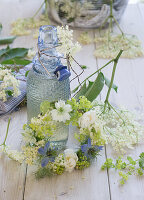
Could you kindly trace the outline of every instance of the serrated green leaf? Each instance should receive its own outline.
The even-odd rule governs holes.
[[[23,66],[30,64],[31,62],[30,60],[15,58],[13,58],[13,59],[2,61],[1,64],[8,64],[21,65],[25,65]]]
[[[9,44],[13,42],[16,38],[16,36],[9,36],[11,37],[1,38],[0,39],[0,45]]]
[[[44,116],[49,109],[50,107],[50,102],[46,101],[45,101],[41,103],[40,107],[40,111]]]
[[[75,97],[77,100],[78,100],[80,96],[84,96],[87,91],[86,85],[86,81],[79,91]]]
[[[92,102],[93,100],[97,98],[97,97],[100,93],[102,90],[104,86],[104,76],[102,72],[100,72],[97,77],[93,84],[92,85],[88,90],[85,95],[85,96],[88,100]]]
[[[1,62],[6,60],[10,60],[14,58],[22,58],[26,56],[28,52],[28,49],[26,48],[12,48],[14,49],[10,49],[0,57]]]
[[[110,86],[110,80],[104,76],[105,83],[109,88]],[[114,83],[112,86],[112,87],[117,93],[118,87],[118,85],[117,87]]]

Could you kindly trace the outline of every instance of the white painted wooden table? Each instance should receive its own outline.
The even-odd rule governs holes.
[[[120,187],[118,182],[119,178],[117,174],[113,171],[101,171],[100,168],[106,158],[113,156],[111,148],[108,146],[102,151],[101,155],[91,167],[83,171],[76,171],[72,173],[65,173],[64,175],[50,178],[45,178],[39,181],[35,180],[33,173],[33,169],[24,165],[21,165],[9,159],[5,156],[1,154],[0,165],[0,200],[81,200],[144,200],[144,178],[130,177],[130,180],[122,187]],[[123,105],[132,110],[136,109],[143,113],[144,109],[144,58],[139,58],[135,59],[120,59],[116,73],[115,82],[118,86],[118,94],[111,92],[111,102],[112,102],[118,105]],[[3,35],[9,35],[10,31],[10,23],[19,17],[31,17],[35,11],[39,6],[42,0],[0,0],[0,20],[3,24]],[[136,34],[142,42],[144,47],[144,4],[132,4],[134,5],[129,5],[121,21],[121,26],[126,33]],[[19,111],[11,114],[11,121],[9,134],[7,144],[12,146],[13,149],[19,149],[21,144],[21,137],[20,133],[23,125],[26,121],[27,116],[25,107]],[[96,47],[92,44],[83,47],[81,51],[76,56],[79,63],[87,65],[88,67],[83,75],[82,79],[93,72],[107,62],[107,60],[99,59],[95,59],[93,56],[93,52]],[[30,36],[22,37],[17,38],[12,47],[36,47],[36,41]],[[0,141],[3,141],[9,116],[6,116],[0,119]],[[138,145],[135,150],[130,152],[134,157],[139,155],[144,149],[144,145]],[[109,77],[111,73],[110,67],[103,72]],[[106,96],[106,91],[104,91],[101,96],[102,100]],[[91,31],[90,33],[92,37],[94,37],[95,31]],[[75,35],[79,34],[78,30]]]

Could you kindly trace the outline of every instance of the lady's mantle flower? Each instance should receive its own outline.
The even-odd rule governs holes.
[[[41,166],[44,167],[50,162],[54,162],[56,155],[56,151],[55,147],[51,148],[50,146],[50,142],[47,142],[44,147],[45,148],[42,147],[38,149],[38,153],[43,156],[44,156],[44,157],[41,162]]]
[[[79,126],[82,128],[87,128],[91,125],[97,122],[98,118],[97,119],[96,112],[93,110],[91,110],[87,112],[82,115],[82,117],[80,117],[79,122]]]
[[[81,145],[81,150],[87,158],[91,159],[93,156],[94,154],[95,156],[95,153],[101,150],[102,150],[103,147],[101,146],[96,146],[98,145],[92,146],[91,144],[91,140],[92,139],[88,138],[88,143],[86,144]]]
[[[66,171],[71,172],[72,172],[75,167],[78,160],[78,157],[76,153],[71,149],[67,149],[63,152],[65,153],[65,158],[64,163],[66,170]]]
[[[66,120],[70,120],[70,116],[69,112],[73,111],[72,110],[71,105],[67,104],[64,104],[66,103],[62,100],[61,100],[56,103],[55,104],[56,109],[54,109],[51,111],[52,119],[56,121],[62,122],[66,122]]]

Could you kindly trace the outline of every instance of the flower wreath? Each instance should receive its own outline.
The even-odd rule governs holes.
[[[29,125],[25,124],[23,128],[23,132],[22,134],[25,144],[22,148],[22,152],[18,152],[14,150],[10,150],[5,144],[6,139],[5,137],[4,143],[0,146],[3,146],[3,151],[11,158],[21,163],[25,161],[26,164],[31,165],[37,165],[38,167],[37,171],[35,172],[36,178],[41,178],[46,176],[59,175],[64,173],[65,171],[72,172],[74,169],[81,170],[90,166],[92,162],[99,154],[102,149],[104,144],[111,143],[115,150],[122,150],[126,147],[131,148],[133,144],[137,143],[140,139],[143,131],[143,127],[133,119],[133,115],[131,115],[129,111],[123,110],[115,111],[111,109],[107,106],[105,109],[105,104],[95,101],[92,104],[85,96],[81,96],[77,102],[75,98],[66,101],[60,100],[58,102],[52,103],[45,101],[41,104],[40,109],[41,113],[36,117],[32,118]],[[77,133],[75,133],[75,138],[79,141],[80,145],[79,148],[74,151],[74,149],[65,149],[63,152],[55,146],[53,146],[50,140],[56,129],[56,125],[58,122],[63,123],[66,125],[72,124],[72,125],[77,127],[78,129]],[[123,133],[125,136],[125,140],[123,140]],[[8,132],[8,127],[6,136],[7,137]],[[116,135],[116,129],[118,133]],[[8,125],[9,128],[9,122]]]

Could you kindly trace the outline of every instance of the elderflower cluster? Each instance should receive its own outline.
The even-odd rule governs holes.
[[[12,23],[12,27],[11,34],[14,35],[22,36],[24,35],[28,35],[30,34],[32,29],[35,29],[40,27],[41,26],[46,25],[44,24],[49,24],[49,20],[47,15],[41,15],[39,19],[30,18],[26,18],[22,19],[21,18],[16,21]]]
[[[28,51],[27,58],[29,59],[33,59],[34,55],[35,57],[36,51],[33,49],[29,49]]]
[[[103,122],[103,135],[104,133],[106,139],[106,143],[110,143],[115,151],[118,152],[125,153],[127,149],[128,148],[132,149],[134,145],[144,140],[144,128],[140,123],[136,121],[136,116],[132,113],[129,111],[125,109],[115,109],[117,108],[112,109],[112,107],[109,111],[108,107],[103,113],[104,107],[104,105],[102,104],[97,104],[97,106],[95,106],[95,111],[99,119],[99,120]]]
[[[15,150],[11,150],[8,146],[1,148],[1,151],[5,153],[8,157],[20,163],[22,163],[24,161],[24,157],[23,153]]]
[[[109,37],[107,32],[103,37],[95,37],[94,42],[96,42],[97,46],[96,50],[94,53],[94,54],[96,57],[105,58],[112,58],[116,57],[116,56],[121,49],[123,49],[122,57],[127,58],[133,58],[140,57],[144,55],[144,52],[142,48],[141,43],[138,38],[134,35],[125,35],[121,34],[117,35],[110,35]]]
[[[11,96],[18,97],[16,96],[20,95],[19,85],[19,81],[12,75],[11,70],[10,70],[3,68],[0,65],[0,99],[4,101],[4,103],[7,99],[7,95],[13,95]],[[9,93],[10,91],[10,94]]]
[[[61,46],[57,47],[59,52],[63,54],[65,55],[63,56],[69,55],[74,56],[76,52],[78,52],[81,48],[80,44],[78,42],[74,42],[73,39],[73,30],[69,30],[69,27],[66,25],[65,27],[61,26],[63,27],[58,26],[57,28],[57,32],[59,40],[59,41],[61,44]]]
[[[78,39],[79,42],[84,45],[88,45],[88,44],[92,43],[92,40],[88,33],[89,32],[84,32],[81,34],[80,35]]]

